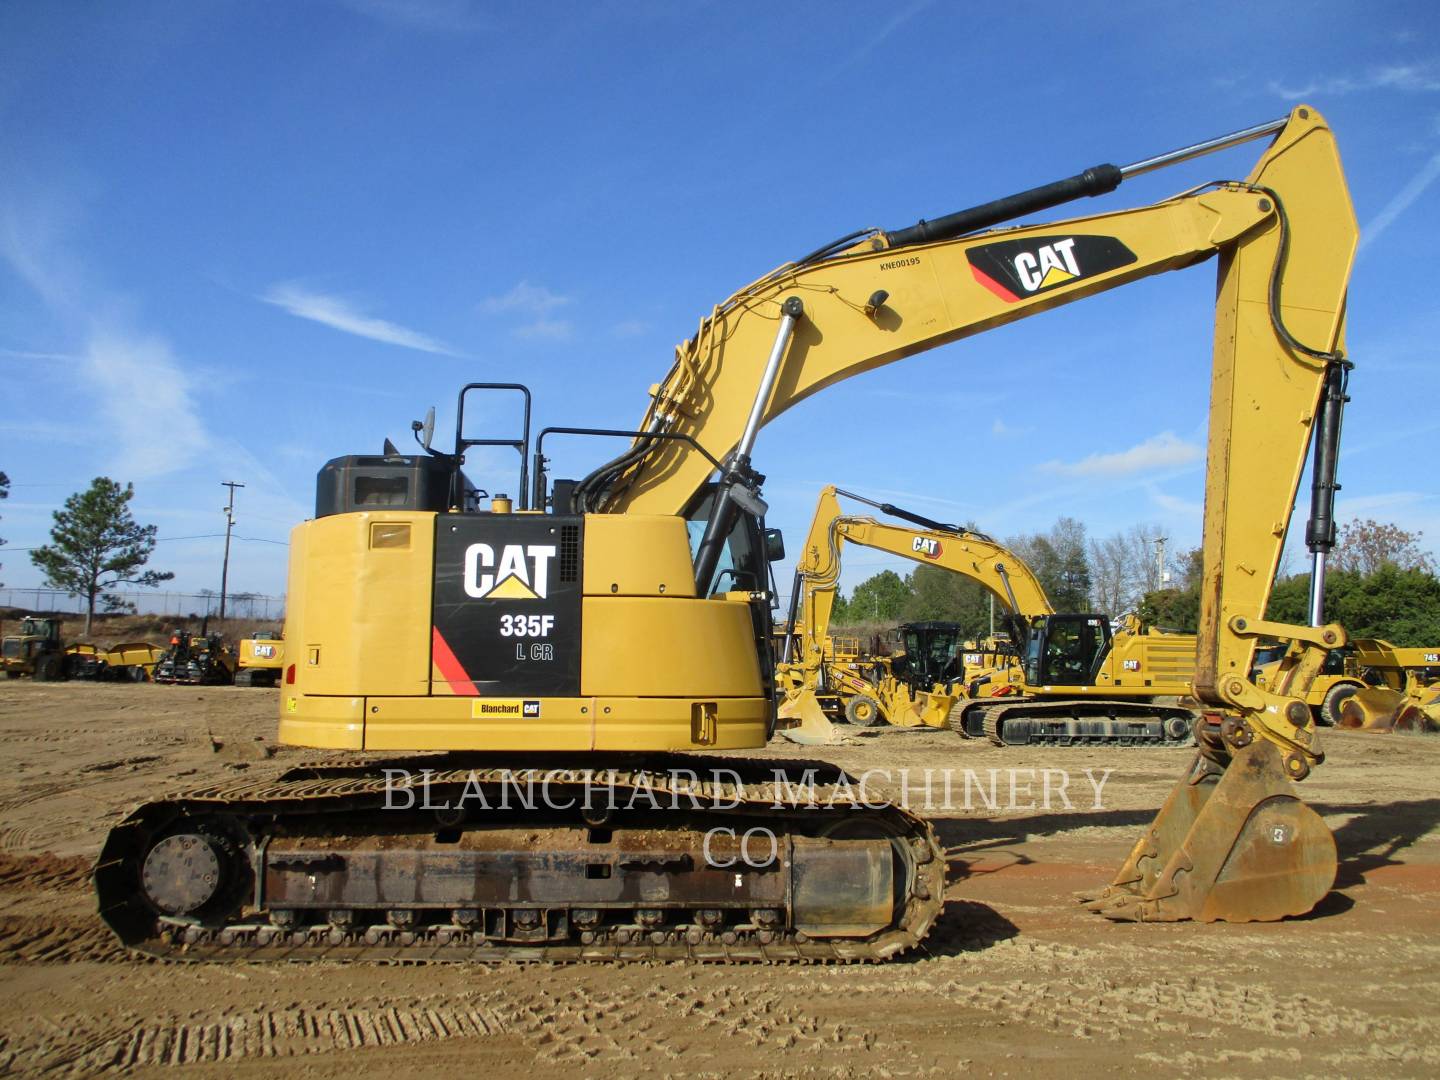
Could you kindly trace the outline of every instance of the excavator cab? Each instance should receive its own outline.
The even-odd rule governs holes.
[[[1050,615],[1034,619],[1030,627],[1024,663],[1026,681],[1030,686],[1093,685],[1111,645],[1111,634],[1107,618],[1099,614],[1067,614]]]
[[[899,629],[904,648],[904,655],[892,662],[892,671],[914,689],[927,691],[937,683],[942,683],[958,676],[957,647],[962,637],[960,624],[950,622],[928,621],[903,624]]]

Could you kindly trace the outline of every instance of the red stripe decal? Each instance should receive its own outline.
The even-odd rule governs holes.
[[[450,686],[453,693],[460,696],[479,696],[478,691],[470,678],[437,628],[432,627],[432,654],[435,665]]]
[[[1008,303],[1018,302],[1019,297],[984,273],[976,265],[971,264],[972,273],[978,282],[1004,301]]]

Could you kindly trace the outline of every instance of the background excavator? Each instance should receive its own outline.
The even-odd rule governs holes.
[[[797,793],[797,777],[708,753],[762,747],[775,724],[768,560],[778,556],[752,456],[762,423],[841,379],[1144,277],[1217,257],[1216,329],[1205,512],[1205,564],[1195,690],[1208,707],[1196,760],[1095,908],[1110,919],[1272,919],[1309,910],[1334,882],[1334,839],[1290,786],[1322,758],[1301,690],[1343,630],[1267,622],[1262,617],[1312,434],[1318,463],[1309,539],[1321,562],[1335,535],[1329,506],[1347,363],[1341,353],[1346,285],[1357,233],[1333,138],[1322,118],[1305,106],[1279,120],[1123,167],[1110,165],[904,229],[855,231],[767,274],[714,308],[677,352],[637,429],[544,429],[529,473],[529,392],[519,436],[467,437],[462,390],[453,453],[428,453],[431,424],[416,423],[427,454],[340,457],[320,471],[315,518],[292,531],[280,741],[353,751],[483,751],[484,756],[425,758],[397,781],[392,763],[318,765],[144,804],[110,832],[94,874],[101,915],[128,946],[171,958],[505,958],[886,959],[923,940],[943,905],[944,857],[927,823],[900,807],[872,807],[839,786]],[[1264,137],[1271,141],[1245,179],[1208,184],[1149,206],[1046,224],[993,228],[1206,152]],[[460,463],[479,444],[520,450],[520,497],[476,508]],[[547,482],[546,438],[578,433],[624,440],[619,454],[576,482]],[[1305,643],[1295,662],[1264,692],[1247,679],[1257,635]],[[528,775],[541,802],[499,801]],[[620,800],[585,798],[600,783]]]
[[[969,737],[987,737],[998,745],[1185,744],[1197,714],[1178,701],[1190,692],[1196,641],[1192,635],[1142,632],[1138,622],[1126,622],[1114,633],[1107,617],[1098,613],[1056,613],[1036,575],[1015,553],[984,534],[940,522],[831,486],[822,488],[796,571],[790,621],[802,627],[797,656],[784,655],[777,674],[785,697],[779,715],[801,721],[785,735],[803,743],[834,741],[837,735],[818,702],[817,693],[833,674],[822,653],[846,545],[858,545],[947,570],[983,585],[1006,610],[1010,639],[1021,644],[1016,663],[992,672],[983,687],[966,685],[964,668],[943,659],[955,656],[958,632],[948,638],[948,652],[907,641],[906,662],[875,678],[868,689],[840,680],[848,717],[867,696],[883,719],[898,726],[949,726]],[[841,495],[912,523],[904,526],[843,513],[837,497]]]

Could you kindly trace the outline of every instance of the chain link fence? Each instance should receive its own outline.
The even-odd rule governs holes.
[[[205,617],[218,615],[220,603],[219,592],[186,593],[154,590],[109,592],[129,606],[125,610],[146,614]],[[0,608],[15,608],[29,611],[84,614],[85,599],[57,590],[42,588],[0,588]],[[285,597],[246,592],[229,592],[226,599],[227,618],[267,621],[283,619],[285,609]],[[97,614],[110,609],[97,602]]]

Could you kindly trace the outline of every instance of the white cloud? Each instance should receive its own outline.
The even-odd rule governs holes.
[[[1396,512],[1412,511],[1423,504],[1436,501],[1436,496],[1414,491],[1398,491],[1357,497],[1341,497],[1336,500],[1336,519],[1345,519],[1363,517],[1373,517],[1378,514],[1392,514]]]
[[[573,336],[574,328],[569,321],[551,317],[551,313],[571,302],[571,298],[557,293],[542,285],[535,285],[523,280],[507,293],[483,299],[478,306],[481,312],[488,315],[517,315],[528,318],[529,322],[515,328],[512,333],[515,337],[530,340],[568,340]]]
[[[1359,249],[1363,250],[1376,239],[1422,195],[1425,191],[1440,175],[1440,153],[1435,153],[1419,171],[1361,231]]]
[[[37,351],[17,350],[0,348],[0,358],[28,361],[35,360],[72,363],[82,360],[83,358],[72,354]]]
[[[615,325],[611,330],[612,335],[618,338],[629,339],[643,336],[649,332],[651,328],[650,324],[644,321],[632,319],[623,321]]]
[[[552,340],[559,341],[568,340],[573,337],[573,325],[567,320],[538,319],[533,322],[517,328],[513,331],[513,335],[518,338],[532,340]]]
[[[541,318],[557,308],[570,303],[570,298],[553,292],[543,285],[538,286],[522,280],[506,294],[481,300],[479,307],[481,311],[487,314],[518,313]]]
[[[1203,516],[1204,507],[1203,502],[1193,501],[1170,495],[1151,488],[1148,493],[1152,503],[1173,516],[1189,519],[1198,522]]]
[[[295,316],[317,322],[343,332],[379,342],[439,355],[454,356],[462,355],[444,343],[426,334],[359,312],[345,299],[310,291],[294,283],[280,283],[271,287],[259,300],[280,307]]]
[[[1188,464],[1203,457],[1202,447],[1179,438],[1172,432],[1166,431],[1126,450],[1109,453],[1093,454],[1077,462],[1070,463],[1054,461],[1043,464],[1041,468],[1049,472],[1070,476],[1121,476],[1152,469],[1169,468]]]
[[[162,337],[131,330],[130,301],[123,295],[90,283],[85,264],[66,250],[62,240],[72,217],[65,206],[52,200],[35,202],[7,201],[0,209],[0,256],[34,291],[49,308],[84,336],[84,348],[73,353],[3,350],[3,354],[16,360],[74,364],[73,378],[80,400],[91,398],[99,424],[87,416],[66,418],[93,425],[91,439],[97,443],[97,465],[133,480],[157,476],[189,467],[210,441],[191,394],[191,376]]]
[[[341,5],[359,14],[387,23],[420,30],[473,32],[489,27],[492,22],[481,13],[479,5],[473,0],[340,0]]]
[[[190,377],[178,363],[168,344],[158,337],[141,337],[99,328],[89,336],[84,356],[84,372],[87,384],[97,392],[101,410],[117,440],[112,453],[127,477],[139,480],[169,473],[193,464],[194,456],[206,450],[210,442],[192,398]]]
[[[1269,83],[1269,90],[1286,100],[1293,101],[1318,97],[1330,98],[1357,92],[1388,89],[1409,92],[1440,92],[1440,75],[1433,65],[1392,64],[1374,68],[1362,76],[1342,75],[1315,80],[1300,86],[1286,86],[1277,81]]]
[[[1007,424],[1001,419],[997,417],[992,421],[992,434],[997,437],[1017,437],[1025,435],[1033,431],[1033,427],[1028,426],[1018,427]]]

